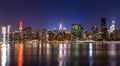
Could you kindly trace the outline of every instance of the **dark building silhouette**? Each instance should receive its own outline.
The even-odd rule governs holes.
[[[114,30],[111,36],[111,39],[114,40],[120,40],[120,29],[116,29],[118,30]]]
[[[53,39],[54,35],[52,31],[50,30],[48,30],[48,37],[49,35],[48,39],[49,41],[53,41],[54,39],[54,37]]]
[[[25,27],[23,30],[24,35],[23,39],[26,40],[32,40],[33,38],[32,28],[30,27]]]
[[[101,21],[101,28],[102,36],[102,40],[107,40],[108,38],[108,31],[106,25],[106,18],[102,18]]]
[[[36,29],[35,39],[40,40],[41,38],[40,34],[41,35],[40,29]]]
[[[13,41],[19,41],[20,39],[20,32],[19,31],[15,31],[14,33],[13,31]]]
[[[46,32],[47,34],[47,29],[43,29],[41,35],[41,41],[43,42],[47,41],[46,38],[47,40],[47,36]]]

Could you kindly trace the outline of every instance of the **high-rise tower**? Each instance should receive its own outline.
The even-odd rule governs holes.
[[[112,20],[112,25],[110,27],[110,33],[114,33],[113,32],[115,29],[115,20]]]
[[[107,40],[108,38],[108,32],[106,24],[106,18],[102,18],[101,21],[101,26],[102,38],[103,40]]]
[[[20,33],[21,32],[23,28],[22,25],[22,21],[20,19],[19,28]]]
[[[6,27],[4,26],[2,26],[2,38],[3,38],[2,42],[5,43],[6,41]]]
[[[7,28],[7,40],[9,43],[10,39],[10,33],[11,25],[8,25]]]
[[[19,25],[20,37],[20,41],[23,40],[23,30],[22,32],[23,28],[22,24],[23,24],[21,20],[20,21]]]
[[[59,27],[59,31],[62,31],[62,24],[60,23]]]

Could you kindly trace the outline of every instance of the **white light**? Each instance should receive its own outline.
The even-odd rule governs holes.
[[[112,44],[107,46],[109,46],[109,52],[108,50],[109,55],[116,55],[116,45]]]
[[[60,22],[59,30],[62,30],[62,24]]]
[[[2,54],[1,58],[2,62],[1,60],[1,66],[6,66],[7,59],[6,52],[7,51],[6,44],[2,44]]]
[[[6,27],[4,26],[2,26],[2,32],[3,38],[2,36],[3,40],[3,43],[5,43],[6,39]]]
[[[63,66],[63,62],[61,61],[59,61],[59,66]]]
[[[46,45],[48,50],[50,48],[50,44],[48,43]]]
[[[110,27],[110,33],[112,33],[115,29],[115,20],[112,20],[112,25]]]
[[[8,27],[7,32],[7,39],[9,42],[9,38],[10,28],[12,26],[8,25],[7,29]]]
[[[92,43],[89,43],[89,56],[92,56],[93,51],[92,53],[93,46],[92,48]]]
[[[64,26],[64,30],[66,30],[66,28]]]
[[[63,44],[59,44],[59,58],[62,58],[63,54]]]

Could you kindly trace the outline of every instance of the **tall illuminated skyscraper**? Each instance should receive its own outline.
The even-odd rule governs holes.
[[[22,32],[23,28],[23,23],[20,19],[19,27],[20,35],[20,42],[23,38],[23,30]]]
[[[22,24],[23,24],[21,20],[20,19],[19,28],[20,33],[23,29]]]
[[[7,41],[11,40],[10,39],[10,33],[11,25],[8,25],[7,28]]]
[[[112,20],[112,25],[110,27],[110,33],[114,33],[113,32],[115,29],[115,20]]]
[[[59,31],[62,31],[62,24],[60,23],[59,27]]]
[[[5,43],[6,41],[6,27],[4,26],[2,26],[2,38],[3,38],[2,42]]]

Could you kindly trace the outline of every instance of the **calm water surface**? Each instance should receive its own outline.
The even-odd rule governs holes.
[[[1,44],[0,47],[0,66],[120,66],[120,44],[96,44],[88,43],[84,44],[76,43],[50,43],[28,44],[18,43],[20,44]]]

